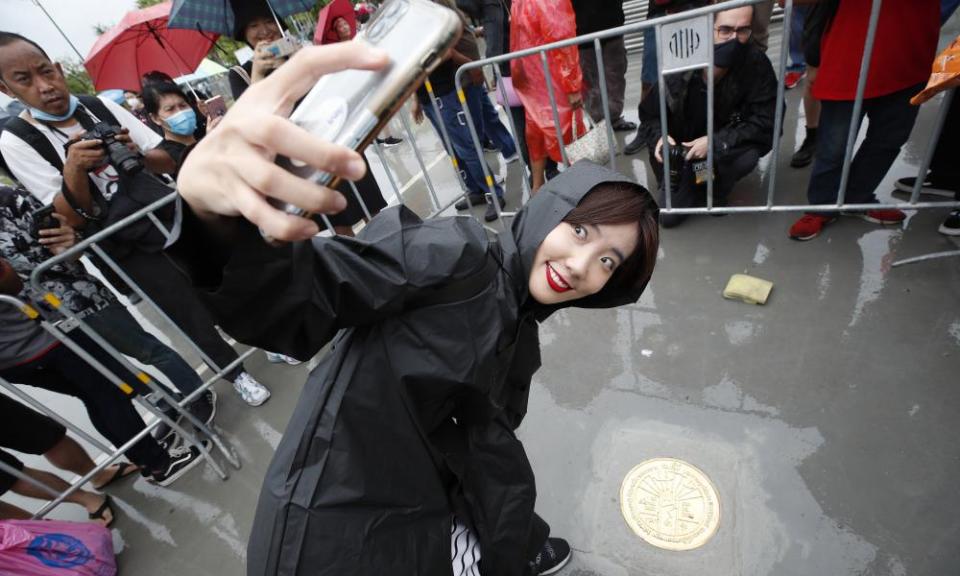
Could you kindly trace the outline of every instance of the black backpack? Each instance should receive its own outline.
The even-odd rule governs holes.
[[[94,205],[93,213],[84,210],[66,187],[61,187],[64,196],[73,209],[87,221],[85,232],[89,236],[119,221],[146,206],[174,192],[172,188],[155,176],[142,171],[131,177],[120,175],[119,188],[108,203],[94,182],[89,180],[89,188]],[[114,256],[121,257],[137,249],[148,252],[157,252],[163,250],[169,239],[147,218],[143,218],[119,230],[102,243]],[[17,117],[8,120],[2,129],[19,137],[62,174],[64,166],[57,152],[45,135],[24,119]],[[84,108],[101,121],[117,127],[122,125],[100,99],[94,96],[78,96]],[[173,227],[179,200],[154,211],[154,215],[169,230]]]

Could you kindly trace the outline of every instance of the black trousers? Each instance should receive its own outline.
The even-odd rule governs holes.
[[[14,383],[33,386],[76,397],[82,401],[94,426],[109,442],[118,447],[124,444],[144,428],[145,424],[127,396],[101,374],[64,345],[58,345],[43,355],[24,364],[0,370],[0,377]],[[147,435],[125,453],[131,461],[149,471],[161,470],[167,466],[169,459],[168,455],[152,436]],[[136,377],[80,332],[75,330],[68,335],[111,371],[128,383],[136,382]]]
[[[64,437],[66,430],[61,424],[6,395],[0,394],[0,446],[13,449],[27,454],[42,455],[49,451]],[[0,470],[0,496],[8,491],[16,482],[17,478]],[[0,460],[18,470],[23,470],[24,464],[14,456],[0,449]]]
[[[238,359],[238,354],[218,333],[212,316],[197,295],[188,277],[163,253],[151,253],[136,251],[116,261],[124,270],[147,294],[204,352],[217,366],[210,366],[215,370],[223,367]],[[232,381],[243,369],[242,365],[237,367],[224,377]]]
[[[958,162],[957,152],[960,148],[960,90],[954,89],[949,110],[930,164],[931,177],[935,177],[938,183],[944,183],[952,188],[955,192],[955,199],[960,201],[960,162]]]
[[[714,168],[716,176],[714,180],[714,206],[724,206],[730,193],[737,182],[756,168],[760,157],[759,149],[752,146],[743,146],[732,150],[721,159],[714,158]],[[672,208],[685,208],[706,205],[706,184],[696,184],[696,177],[691,162],[685,161],[680,170],[678,186],[671,183]],[[656,161],[651,154],[651,161],[659,183],[658,194],[658,202],[662,209],[666,207],[663,179],[663,164]],[[687,215],[679,214],[660,214],[660,222],[663,227],[675,226],[684,220]]]

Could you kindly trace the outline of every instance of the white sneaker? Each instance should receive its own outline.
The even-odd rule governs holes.
[[[271,394],[268,389],[251,376],[248,372],[244,371],[234,380],[233,385],[236,391],[246,403],[252,406],[259,406],[268,400]]]
[[[286,363],[290,365],[298,365],[302,362],[298,360],[289,356],[283,355],[283,354],[266,351],[265,352],[268,361],[272,363]]]

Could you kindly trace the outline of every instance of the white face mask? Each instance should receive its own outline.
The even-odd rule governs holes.
[[[127,105],[130,109],[138,109],[141,105],[141,100],[138,98],[129,98],[125,100]]]

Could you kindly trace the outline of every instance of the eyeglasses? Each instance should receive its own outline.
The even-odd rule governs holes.
[[[725,40],[731,38],[735,35],[742,39],[750,38],[753,29],[749,26],[737,27],[723,25],[715,27],[715,31],[718,37]]]

